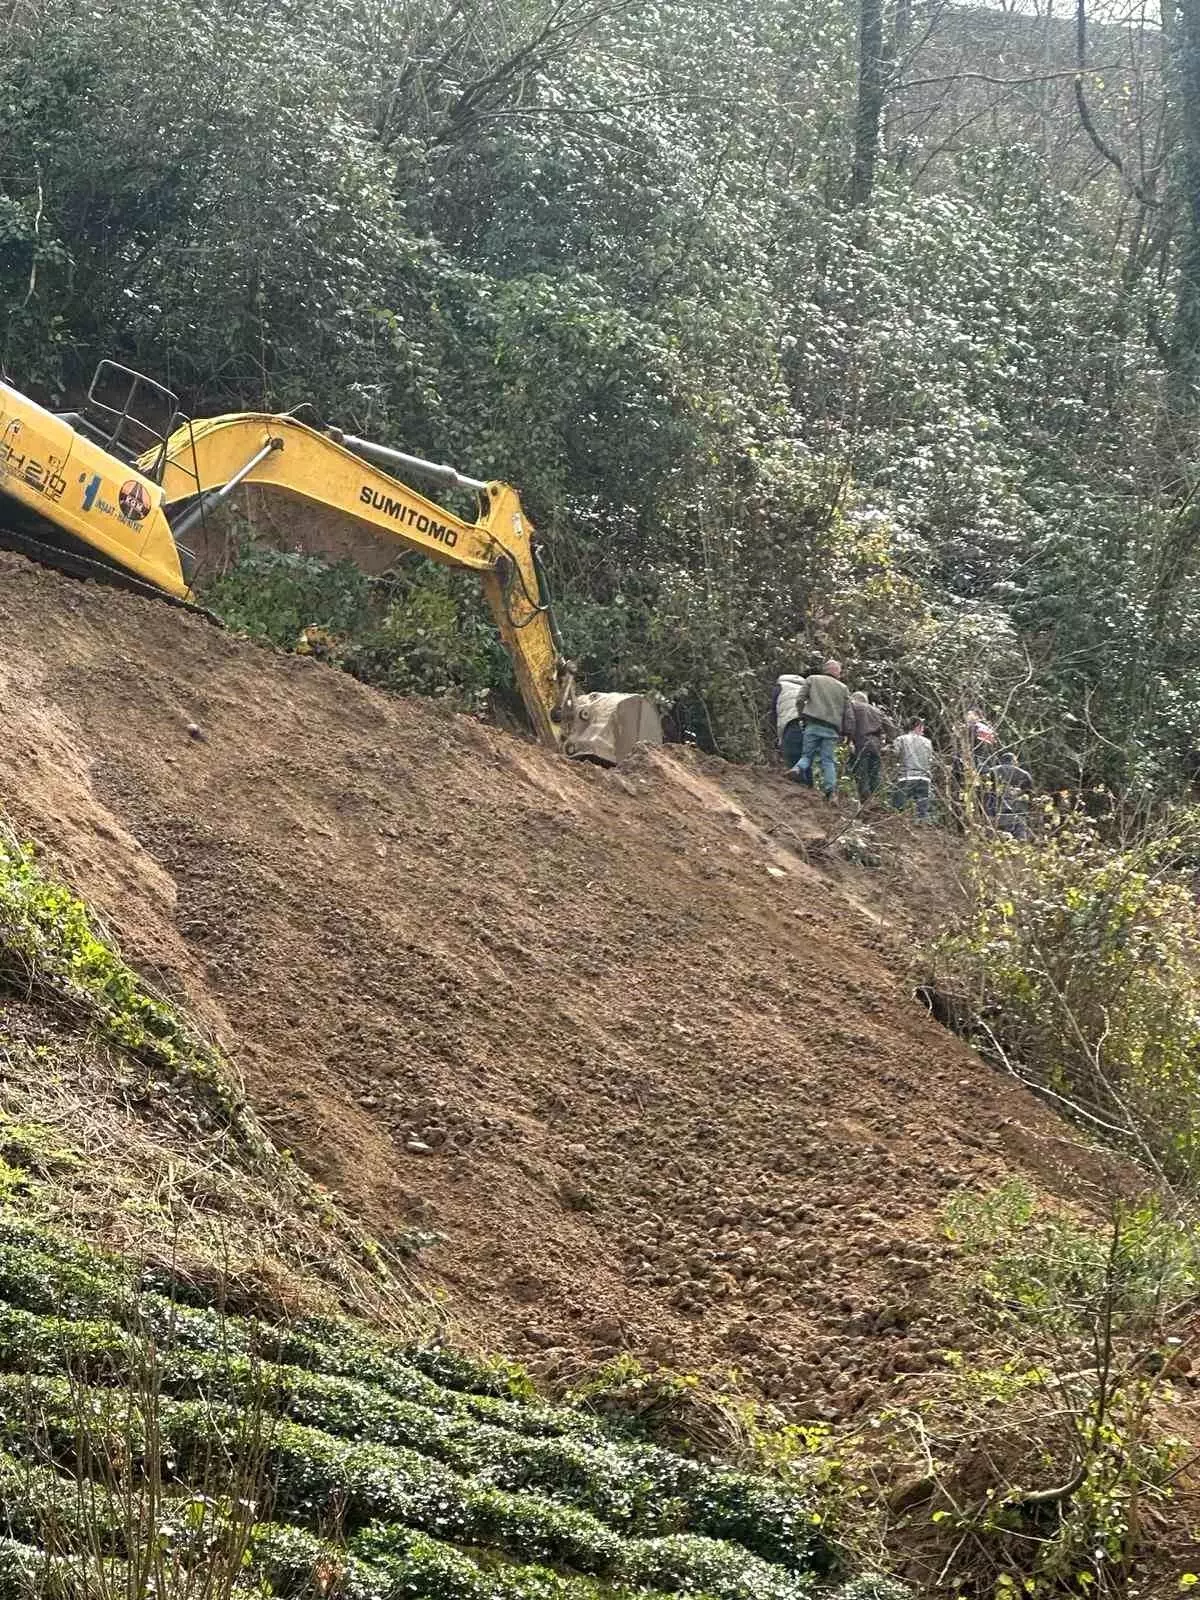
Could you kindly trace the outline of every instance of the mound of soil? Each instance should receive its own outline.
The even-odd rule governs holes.
[[[818,1413],[845,1412],[926,1365],[956,1332],[944,1282],[953,1262],[938,1221],[950,1191],[1024,1171],[1043,1189],[1077,1191],[1089,1167],[1069,1128],[937,1027],[907,993],[905,923],[945,896],[947,846],[897,821],[882,828],[885,866],[823,869],[805,860],[830,817],[778,779],[670,749],[615,773],[575,764],[426,702],[391,699],[313,661],[270,653],[167,606],[68,579],[0,556],[0,696],[6,733],[0,799],[17,826],[40,841],[113,927],[127,955],[208,1021],[242,1071],[254,1106],[284,1146],[384,1236],[435,1235],[420,1263],[466,1331],[554,1371],[624,1351],[691,1369],[733,1365]]]

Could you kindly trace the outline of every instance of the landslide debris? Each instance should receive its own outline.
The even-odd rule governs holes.
[[[891,871],[822,867],[804,858],[820,821],[787,786],[676,749],[612,772],[572,763],[432,704],[387,697],[309,659],[272,654],[175,610],[0,557],[1,693],[7,734],[0,803],[114,927],[130,960],[211,1027],[242,1073],[251,1105],[276,1140],[384,1241],[423,1236],[420,1270],[465,1332],[561,1375],[625,1352],[687,1370],[739,1367],[767,1394],[830,1417],[900,1389],[960,1335],[946,1288],[955,1263],[940,1220],[948,1195],[1023,1171],[1039,1191],[1081,1194],[1090,1169],[1072,1131],[936,1026],[908,996],[899,905],[929,855],[907,865],[905,825],[891,837]]]
[[[0,829],[0,1216],[17,1212],[135,1253],[141,1261],[164,1260],[196,1281],[220,1285],[226,1303],[262,1301],[276,1308],[357,1306],[386,1325],[430,1326],[430,1318],[401,1259],[386,1260],[372,1241],[267,1136],[215,1044],[133,973],[83,902],[42,870],[30,849]]]

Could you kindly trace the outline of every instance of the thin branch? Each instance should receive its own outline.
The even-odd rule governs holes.
[[[1035,943],[1032,948],[1042,966],[1042,974],[1054,994],[1077,1041],[1111,1103],[1124,1115],[1131,1125],[1131,1135],[1147,1164],[1168,1189],[1166,1175],[1147,1142],[1137,1129],[1135,1119],[1130,1116],[1128,1108],[1110,1080],[1101,1063],[1103,1047],[1109,1031],[1109,1019],[1106,1011],[1103,1034],[1094,1046],[1090,1045],[1083,1032],[1075,1012],[1053,976],[1050,965],[1040,947]]]
[[[977,1015],[971,1018],[972,1023],[981,1027],[988,1036],[990,1042],[1005,1069],[1019,1082],[1037,1094],[1053,1100],[1064,1106],[1073,1114],[1108,1132],[1130,1139],[1136,1138],[1132,1130],[1106,1121],[1063,1095],[1046,1087],[1034,1078],[1027,1076],[1014,1065],[985,1019]]]
[[[1005,78],[978,71],[962,71],[924,78],[897,82],[894,87],[896,92],[963,81],[975,81],[1001,87],[1013,87],[1018,88],[1039,83],[1079,78],[1079,68],[1071,68],[1030,75],[1022,75]],[[1119,64],[1095,66],[1087,70],[1093,73],[1119,70]]]
[[[22,304],[22,308],[27,307],[36,290],[38,259],[38,245],[40,238],[40,230],[44,207],[44,199],[40,168],[36,166],[37,203],[33,226],[33,247],[27,288]]]
[[[1148,193],[1144,185],[1130,176],[1120,156],[1107,142],[1095,124],[1084,91],[1084,81],[1086,69],[1087,27],[1086,0],[1076,0],[1076,70],[1074,74],[1073,91],[1081,123],[1099,154],[1112,165],[1130,191],[1146,207],[1158,207],[1162,203]]]
[[[1085,1481],[1090,1460],[1095,1456],[1107,1416],[1108,1403],[1112,1393],[1113,1337],[1113,1312],[1116,1259],[1121,1237],[1120,1218],[1115,1215],[1105,1269],[1105,1279],[1100,1330],[1102,1338],[1097,1354],[1096,1370],[1098,1387],[1090,1437],[1083,1446],[1076,1470],[1069,1479],[1060,1485],[1026,1494],[1014,1494],[1008,1497],[1007,1504],[1038,1505],[1061,1502],[1075,1493]]]

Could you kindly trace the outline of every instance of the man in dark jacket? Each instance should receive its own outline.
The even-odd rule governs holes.
[[[870,704],[867,694],[863,691],[854,691],[851,696],[850,710],[852,721],[850,736],[852,751],[851,771],[856,783],[860,802],[865,805],[880,788],[882,777],[882,751],[884,739],[896,737],[899,730],[878,708]]]
[[[814,763],[820,763],[822,790],[827,800],[833,800],[837,784],[836,746],[840,738],[851,730],[850,693],[841,679],[842,667],[837,660],[828,660],[821,673],[815,673],[803,680],[796,693],[796,711],[803,723],[800,757],[787,776],[812,788]]]
[[[1031,774],[1018,763],[1015,753],[1005,749],[982,770],[985,783],[985,806],[997,829],[1021,841],[1029,839],[1028,814],[1033,784]]]

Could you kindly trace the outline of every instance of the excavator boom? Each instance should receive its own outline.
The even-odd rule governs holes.
[[[167,515],[184,508],[174,521],[175,536],[184,539],[220,494],[233,485],[252,485],[274,490],[351,521],[439,562],[479,572],[488,604],[510,655],[535,733],[545,744],[559,745],[561,717],[574,693],[567,669],[556,646],[547,607],[541,602],[530,528],[513,487],[496,481],[478,490],[480,514],[475,522],[462,520],[365,459],[339,440],[289,416],[251,413],[225,416],[183,425],[166,440],[161,481]],[[153,470],[155,451],[138,461],[143,471]]]
[[[512,485],[468,479],[449,469],[332,430],[321,431],[290,415],[247,413],[190,421],[175,416],[169,433],[142,427],[142,452],[119,451],[118,440],[141,424],[108,404],[101,411],[118,421],[106,435],[85,417],[52,413],[0,382],[0,537],[70,570],[105,575],[149,588],[185,603],[192,600],[188,537],[235,487],[252,484],[308,504],[439,562],[476,572],[511,661],[534,732],[546,745],[609,762],[620,760],[638,742],[661,743],[661,727],[655,709],[640,695],[580,695],[559,646],[535,555],[532,529]],[[375,463],[382,461],[430,476],[436,481],[476,492],[478,513],[472,522],[456,516]],[[148,379],[102,363],[131,381],[129,395]]]

